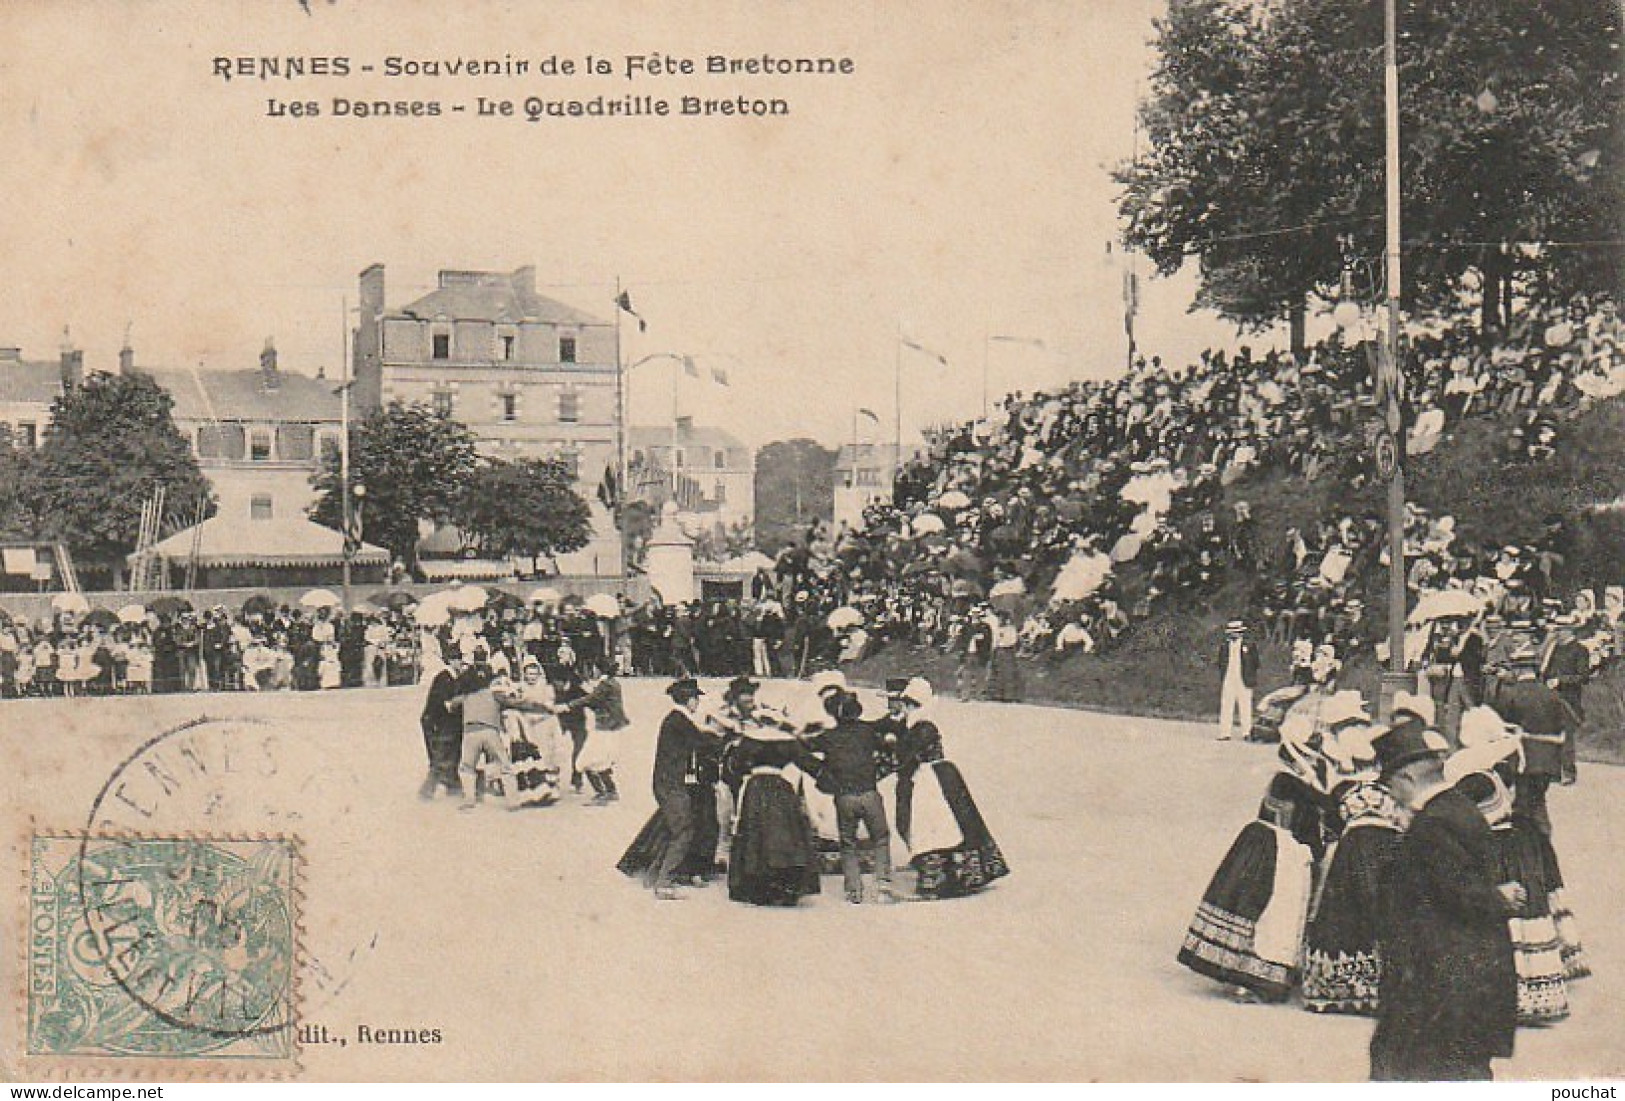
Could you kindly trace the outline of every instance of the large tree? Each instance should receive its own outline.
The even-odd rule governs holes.
[[[188,443],[174,424],[172,397],[144,374],[114,375],[97,372],[56,399],[39,451],[21,465],[18,500],[32,518],[36,536],[66,544],[85,573],[105,575],[116,586],[122,577],[125,559],[136,547],[144,503],[162,486],[165,493],[160,535],[192,525],[209,513],[213,495]]]
[[[13,436],[9,425],[0,422],[0,539],[32,539],[36,533],[34,519],[25,506],[22,494],[25,471],[32,453],[22,448]]]
[[[758,548],[770,554],[799,537],[814,519],[832,520],[834,504],[834,469],[837,453],[806,437],[766,444],[758,453],[754,475],[755,531]]]
[[[420,520],[441,523],[454,521],[459,498],[478,461],[473,434],[464,425],[424,405],[406,405],[396,402],[377,410],[352,427],[350,443],[351,483],[365,485],[362,539],[384,547],[409,567],[415,565]],[[319,494],[311,514],[314,521],[342,531],[342,504],[339,454],[328,453],[312,481]]]
[[[1340,0],[1285,0],[1266,6],[1237,0],[1172,0],[1156,27],[1158,62],[1141,117],[1150,148],[1118,173],[1127,244],[1143,249],[1164,275],[1197,257],[1202,277],[1197,305],[1252,326],[1291,316],[1315,297],[1336,294],[1346,255],[1366,260],[1356,273],[1356,291],[1377,291],[1384,229],[1383,20],[1381,4]],[[1617,0],[1412,0],[1399,6],[1399,69],[1406,295],[1413,304],[1434,305],[1462,289],[1469,272],[1482,288],[1486,322],[1504,321],[1509,281],[1523,274],[1553,292],[1616,292],[1622,270],[1618,226],[1625,200],[1625,102],[1620,74],[1620,11]]]
[[[592,536],[590,506],[574,488],[567,465],[559,460],[523,459],[512,462],[487,459],[470,473],[454,509],[454,520],[469,546],[485,557],[516,556],[534,559],[581,550]]]

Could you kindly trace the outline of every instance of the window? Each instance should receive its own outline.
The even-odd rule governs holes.
[[[564,448],[553,457],[563,465],[565,476],[572,482],[578,481],[580,476],[580,451],[574,448]]]
[[[436,390],[432,396],[432,408],[436,414],[445,417],[450,417],[453,412],[454,405],[452,392],[448,390]]]
[[[725,503],[727,499],[727,489],[726,482],[722,479],[717,479],[714,484],[713,500],[719,504]]]
[[[18,427],[18,441],[21,447],[31,450],[37,448],[37,425],[32,422],[19,422]]]
[[[517,420],[517,394],[511,393],[502,393],[500,397],[503,420],[511,422]]]
[[[499,350],[500,358],[505,361],[510,361],[514,358],[515,342],[515,338],[513,335],[505,334],[499,337]]]
[[[577,339],[573,336],[560,336],[559,341],[559,363],[577,363]]]
[[[686,452],[681,448],[673,448],[674,460],[674,464],[677,469],[682,469],[686,467]]]
[[[205,425],[197,430],[197,452],[200,459],[242,460],[246,451],[246,435],[242,425]]]
[[[336,434],[323,432],[320,438],[321,453],[324,461],[333,461],[338,458],[340,451],[340,441]]]
[[[432,337],[432,358],[436,360],[445,360],[450,358],[450,346],[451,338],[449,333],[435,333]]]
[[[250,507],[250,520],[255,521],[268,521],[272,519],[273,513],[273,504],[272,497],[268,494],[256,494],[251,498]]]
[[[307,424],[282,424],[277,427],[277,454],[284,461],[309,462],[315,457],[315,437],[314,426]]]
[[[723,470],[727,468],[727,457],[726,452],[722,450],[717,450],[714,455],[714,465],[717,470]]]
[[[568,388],[560,391],[558,401],[558,421],[565,423],[577,423],[580,418],[580,396],[578,391]]]
[[[254,429],[250,435],[250,456],[253,461],[269,461],[272,454],[272,436],[269,429]]]

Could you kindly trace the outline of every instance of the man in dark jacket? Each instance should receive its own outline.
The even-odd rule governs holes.
[[[1415,812],[1381,890],[1381,929],[1378,948],[1382,961],[1378,1023],[1371,1042],[1371,1078],[1375,1081],[1490,1080],[1492,1058],[1512,1056],[1517,1012],[1517,981],[1508,920],[1527,902],[1522,885],[1498,883],[1489,825],[1471,801],[1444,781],[1440,751],[1419,719],[1409,718],[1373,740],[1384,782],[1399,803]]]
[[[1553,619],[1551,635],[1543,649],[1543,659],[1539,670],[1540,679],[1559,696],[1572,714],[1572,730],[1562,745],[1560,779],[1563,784],[1574,784],[1577,778],[1576,741],[1578,728],[1584,721],[1583,689],[1590,675],[1590,654],[1586,647],[1576,639],[1572,614],[1561,614]]]
[[[1515,681],[1501,681],[1490,702],[1502,719],[1523,731],[1524,765],[1517,778],[1514,811],[1549,838],[1553,832],[1546,798],[1551,781],[1561,778],[1565,757],[1578,725],[1574,712],[1555,689],[1539,680],[1526,676]]]
[[[713,748],[715,738],[694,722],[702,692],[693,677],[682,677],[665,690],[675,704],[660,725],[655,751],[652,780],[653,793],[670,836],[656,869],[654,893],[658,899],[679,900],[674,878],[676,870],[693,843],[696,824],[693,802],[688,792],[688,780],[693,759]]]
[[[420,720],[428,761],[428,771],[419,792],[419,798],[426,800],[432,799],[438,787],[443,786],[449,794],[461,796],[463,790],[457,767],[461,752],[462,709],[458,694],[458,683],[464,668],[460,653],[453,647],[445,647],[444,664],[431,681]]]
[[[1259,661],[1256,645],[1247,638],[1245,623],[1240,620],[1233,620],[1227,625],[1225,646],[1220,656],[1225,671],[1221,689],[1219,740],[1231,740],[1233,725],[1239,726],[1241,739],[1250,737],[1253,714],[1253,690],[1257,682]]]
[[[874,861],[876,888],[882,902],[895,901],[891,889],[890,835],[883,803],[877,789],[878,759],[883,741],[872,726],[861,719],[862,705],[855,695],[840,689],[828,695],[824,705],[836,722],[834,727],[820,734],[804,738],[804,744],[820,755],[819,788],[834,796],[842,871],[847,902],[863,902],[861,863],[858,848],[858,828],[861,823],[866,829]]]

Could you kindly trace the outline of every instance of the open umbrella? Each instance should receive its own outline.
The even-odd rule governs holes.
[[[1074,554],[1062,568],[1055,580],[1051,599],[1052,603],[1082,600],[1097,591],[1105,581],[1112,568],[1112,559],[1106,554],[1097,553],[1088,554],[1079,552]]]
[[[455,611],[474,612],[483,609],[489,600],[490,595],[484,587],[471,585],[460,587],[452,591],[448,606]]]
[[[621,611],[619,603],[614,595],[602,592],[593,594],[586,599],[585,606],[588,611],[602,618],[615,618],[619,616]]]
[[[342,602],[340,597],[327,589],[317,588],[307,592],[298,600],[301,606],[312,609],[331,608],[339,606]]]
[[[983,564],[979,557],[968,550],[960,549],[952,552],[943,560],[943,568],[944,572],[961,576],[973,576],[981,574],[983,570]]]
[[[915,517],[911,523],[911,530],[915,537],[941,533],[945,531],[946,525],[940,516],[928,512]]]
[[[427,599],[412,607],[411,612],[415,622],[421,626],[436,627],[443,625],[450,619],[451,609],[446,601],[436,601]]]
[[[964,577],[959,577],[952,582],[949,591],[951,596],[959,598],[974,598],[982,595],[981,587],[972,579]]]
[[[148,611],[142,604],[130,604],[118,609],[117,616],[119,621],[126,624],[138,624],[144,622]]]
[[[245,600],[242,606],[242,613],[246,616],[274,614],[278,607],[278,601],[268,593],[255,593]]]
[[[530,595],[530,603],[534,605],[543,604],[556,604],[562,599],[562,595],[557,589],[545,586],[536,589]]]
[[[368,598],[368,602],[377,607],[392,610],[398,610],[418,603],[418,598],[411,593],[403,590],[381,590],[374,593]]]
[[[957,510],[969,507],[971,503],[970,498],[960,490],[950,490],[939,498],[937,503],[940,507],[951,510]]]
[[[863,616],[857,609],[849,606],[845,606],[836,609],[830,613],[826,621],[829,628],[833,630],[842,630],[860,625],[863,621]]]
[[[1113,546],[1109,556],[1112,562],[1122,563],[1132,561],[1137,557],[1143,546],[1143,536],[1131,532],[1120,537]]]
[[[117,615],[109,609],[98,607],[86,613],[82,619],[82,623],[87,625],[104,628],[111,628],[120,622]]]
[[[191,602],[179,596],[166,595],[155,598],[148,602],[147,607],[152,612],[162,616],[171,616],[194,610]]]
[[[1424,593],[1406,620],[1410,625],[1417,625],[1439,619],[1477,616],[1485,607],[1483,599],[1468,591],[1459,589],[1451,589]]]
[[[90,608],[88,602],[82,594],[75,592],[62,592],[52,598],[51,606],[54,611],[66,613],[82,614],[88,612]]]
[[[1018,577],[1012,577],[997,582],[990,591],[989,595],[993,598],[1024,595],[1027,591],[1024,581]]]

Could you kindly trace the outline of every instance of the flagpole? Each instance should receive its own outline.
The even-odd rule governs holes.
[[[900,464],[902,431],[901,429],[902,405],[901,366],[902,362],[903,336],[901,322],[899,318],[897,329],[894,360],[894,399],[895,403],[894,414],[894,443],[896,450],[893,462]]]
[[[629,382],[624,364],[621,331],[622,318],[621,297],[623,292],[620,278],[617,274],[615,297],[616,423],[616,450],[617,486],[611,502],[612,519],[618,529],[619,569],[622,590],[625,591],[630,574],[628,527],[625,510],[628,490],[627,433],[626,419],[629,406]]]
[[[350,371],[348,311],[347,295],[341,298],[341,433],[340,443],[341,523],[343,531],[341,547],[343,608],[347,616],[352,608],[352,511],[350,477]]]

